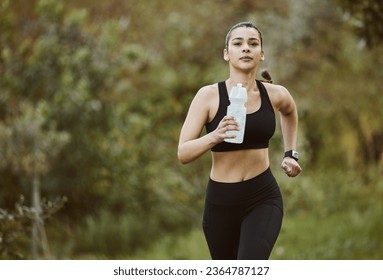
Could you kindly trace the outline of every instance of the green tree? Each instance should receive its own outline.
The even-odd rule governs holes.
[[[83,209],[95,208],[93,203],[85,204],[81,203],[87,198],[96,203],[107,190],[99,182],[103,182],[103,173],[99,170],[104,167],[96,148],[103,139],[102,135],[110,128],[110,119],[108,115],[112,108],[108,103],[103,104],[101,99],[106,95],[115,74],[109,66],[116,63],[115,71],[120,72],[115,53],[116,48],[112,48],[118,30],[114,26],[106,25],[104,33],[99,36],[102,42],[97,46],[93,33],[81,29],[87,15],[86,10],[78,10],[67,13],[61,1],[40,0],[34,7],[35,11],[30,18],[17,19],[18,3],[12,5],[9,1],[1,2],[1,58],[0,62],[1,78],[0,86],[1,102],[0,136],[1,142],[1,178],[6,190],[1,197],[2,205],[9,206],[16,201],[17,196],[24,194],[33,200],[33,206],[39,214],[39,191],[41,186],[44,195],[48,196],[67,195],[71,204],[65,215],[78,220],[86,213]],[[115,32],[114,36],[109,36],[109,31]],[[91,184],[96,188],[88,188]],[[124,54],[121,58],[129,57]],[[105,73],[112,73],[108,77]]]
[[[352,24],[357,34],[366,41],[366,44],[370,47],[378,47],[382,45],[383,39],[383,3],[378,0],[364,0],[360,1],[344,0],[337,0],[337,1],[347,14],[346,15],[348,19]]]

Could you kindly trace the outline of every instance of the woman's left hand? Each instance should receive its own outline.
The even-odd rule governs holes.
[[[292,158],[288,157],[285,157],[282,162],[281,165],[282,168],[286,174],[287,175],[290,177],[295,177],[300,174],[300,173],[302,170],[300,166],[296,160]]]

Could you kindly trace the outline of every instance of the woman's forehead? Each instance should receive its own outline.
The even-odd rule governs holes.
[[[259,40],[260,40],[260,36],[258,31],[256,29],[248,27],[240,27],[233,30],[232,29],[231,36],[231,40],[235,39],[236,38],[255,38]]]

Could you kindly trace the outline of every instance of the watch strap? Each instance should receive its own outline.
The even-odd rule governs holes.
[[[290,151],[286,151],[284,154],[284,157],[289,157],[295,159],[297,162],[299,159],[299,153],[297,151],[293,150],[288,150]]]

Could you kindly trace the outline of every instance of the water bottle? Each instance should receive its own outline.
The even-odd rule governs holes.
[[[227,116],[233,116],[239,125],[240,131],[227,131],[226,134],[229,135],[234,135],[237,137],[223,140],[226,142],[240,144],[244,141],[243,140],[245,129],[247,109],[246,110],[245,104],[247,100],[247,93],[246,88],[242,87],[242,83],[239,83],[231,89],[229,97],[230,104],[227,108]]]

